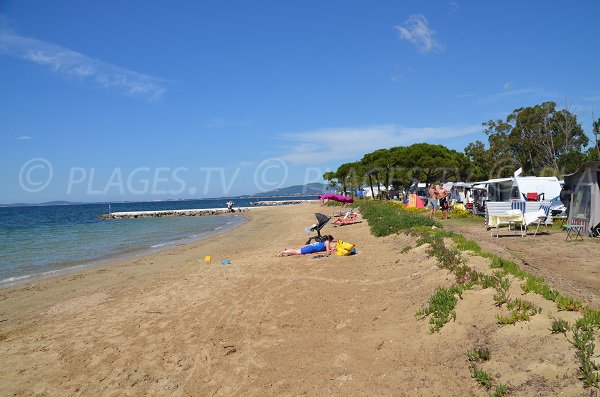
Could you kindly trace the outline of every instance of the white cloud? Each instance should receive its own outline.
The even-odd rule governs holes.
[[[446,139],[474,134],[482,131],[481,125],[475,125],[463,127],[432,127],[414,128],[401,126],[393,124],[386,124],[364,127],[333,128],[295,133],[281,134],[281,138],[290,143],[283,148],[283,153],[280,158],[293,164],[311,164],[315,165],[333,160],[345,160],[352,159],[357,160],[365,154],[380,148],[387,148],[395,146],[404,146],[420,142],[425,142],[439,140],[441,136]]]
[[[423,53],[443,51],[443,45],[435,39],[436,32],[429,27],[427,19],[421,14],[410,15],[407,21],[398,26],[394,27],[399,33],[401,39],[409,42],[416,46],[419,52]]]
[[[103,88],[115,91],[124,94],[139,97],[143,97],[151,101],[158,101],[166,91],[164,81],[101,61],[55,44],[17,35],[5,30],[0,32],[0,53],[17,58],[23,59],[44,66],[49,67],[52,71],[80,81],[90,81]]]
[[[449,4],[450,10],[451,13],[455,13],[458,12],[459,8],[460,8],[459,4],[453,1],[452,0]]]
[[[32,137],[30,136],[21,136],[17,137],[17,140],[32,140]]]
[[[513,83],[511,82],[513,81],[509,81],[509,82],[504,83],[502,87],[502,91],[505,92],[511,91]]]

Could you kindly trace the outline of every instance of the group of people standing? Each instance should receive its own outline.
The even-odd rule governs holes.
[[[443,219],[448,219],[449,204],[448,199],[449,194],[447,190],[442,185],[433,183],[429,186],[428,193],[428,201],[427,205],[431,208],[429,215],[429,219],[435,219],[435,215],[437,210],[441,208],[443,215]]]

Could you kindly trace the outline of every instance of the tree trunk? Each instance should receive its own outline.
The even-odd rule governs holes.
[[[374,198],[375,198],[373,186],[372,180],[372,176],[369,172],[368,176],[369,180],[369,184],[373,199]]]

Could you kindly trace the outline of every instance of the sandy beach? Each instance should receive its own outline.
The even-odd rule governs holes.
[[[275,257],[279,249],[300,247],[307,238],[303,228],[315,221],[314,212],[331,213],[332,209],[313,203],[292,206],[254,209],[245,213],[249,220],[232,231],[187,245],[81,272],[0,290],[0,395],[5,396],[462,396],[488,396],[489,392],[472,379],[465,351],[481,346],[490,347],[491,360],[482,364],[498,383],[509,384],[512,396],[589,395],[578,378],[575,349],[563,334],[552,334],[549,330],[553,317],[574,322],[579,313],[559,312],[554,304],[530,293],[524,297],[543,309],[529,321],[509,326],[499,326],[495,316],[503,311],[494,306],[493,289],[467,290],[458,304],[456,319],[431,335],[428,320],[415,316],[438,286],[450,286],[455,279],[427,255],[427,246],[416,247],[411,236],[372,237],[367,222],[339,227],[325,226],[323,232],[356,244],[358,253],[349,257]],[[467,255],[469,266],[492,275],[488,259]],[[509,290],[515,298],[524,295],[515,281]],[[202,260],[208,254],[214,259],[209,265]],[[227,258],[232,264],[219,264]]]

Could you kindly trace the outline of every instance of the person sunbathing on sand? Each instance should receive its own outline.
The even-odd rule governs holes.
[[[281,257],[283,256],[302,255],[309,254],[326,251],[327,252],[331,252],[335,250],[335,244],[333,244],[334,238],[330,235],[325,235],[322,242],[316,242],[309,245],[306,245],[298,249],[287,249],[287,248],[280,252],[277,256]]]

